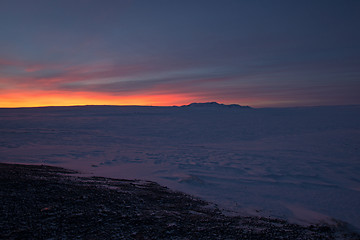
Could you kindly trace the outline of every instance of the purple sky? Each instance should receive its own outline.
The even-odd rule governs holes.
[[[162,105],[185,104],[192,102],[213,101],[255,106],[291,106],[360,104],[360,0],[267,1],[214,0],[146,0],[140,1],[103,0],[57,0],[0,0],[0,107],[19,106],[89,104],[149,104]],[[63,102],[59,101],[63,96],[68,100]]]

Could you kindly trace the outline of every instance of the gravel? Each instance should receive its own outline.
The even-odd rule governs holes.
[[[0,239],[7,239],[355,239],[360,239],[358,234],[350,231],[345,223],[340,222],[336,225],[318,225],[304,226],[293,224],[283,220],[268,218],[236,216],[226,216],[214,205],[195,197],[179,192],[173,191],[154,182],[137,180],[115,179],[99,177],[83,177],[77,172],[61,168],[42,165],[21,165],[0,163]]]

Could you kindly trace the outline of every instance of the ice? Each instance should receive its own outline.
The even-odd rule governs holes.
[[[133,107],[100,106],[0,109],[0,162],[45,164],[59,166],[82,171],[87,174],[107,177],[152,180],[171,188],[193,194],[218,204],[229,211],[235,211],[240,213],[284,218],[308,224],[324,221],[331,223],[333,218],[347,222],[360,229],[360,106],[346,106],[291,108],[271,108],[257,109],[211,103],[184,107]]]

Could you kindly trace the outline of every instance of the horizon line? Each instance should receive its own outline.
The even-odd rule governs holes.
[[[176,107],[189,106],[190,104],[197,103],[213,103],[213,102],[193,102],[193,103],[181,105],[170,105],[166,106],[148,105],[114,105],[108,104],[110,105],[104,104],[90,104],[68,105],[46,105],[42,106],[20,107],[1,107],[0,105],[0,109],[20,109],[41,108],[49,108],[80,107],[97,107],[95,106],[102,107],[156,107],[161,108],[172,107]],[[255,109],[276,109],[297,108],[305,108],[326,107],[339,107],[360,106],[360,104],[350,104],[328,105],[316,105],[304,106],[298,105],[294,106],[274,107],[254,107],[246,105],[234,104],[229,104],[219,103],[214,101],[214,104],[215,103],[222,104],[226,106],[235,105],[237,105],[241,107],[247,107]]]

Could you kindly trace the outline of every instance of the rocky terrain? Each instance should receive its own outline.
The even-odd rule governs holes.
[[[18,165],[0,163],[0,170],[0,239],[7,239],[360,239],[359,235],[348,230],[345,224],[340,223],[336,226],[321,225],[301,226],[277,219],[237,216],[226,216],[214,205],[192,196],[179,192],[172,191],[153,182],[137,180],[130,180],[95,177],[84,177],[73,171],[61,168],[39,165]]]

